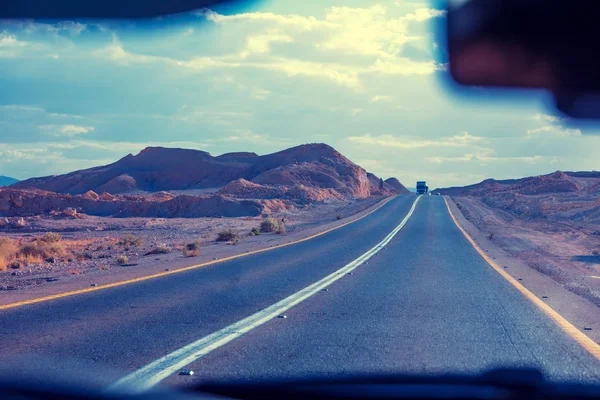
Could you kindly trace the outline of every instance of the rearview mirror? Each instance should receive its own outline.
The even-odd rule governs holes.
[[[573,117],[588,118],[600,117],[600,43],[597,38],[600,2],[569,0],[448,0],[448,51],[450,72],[455,81],[464,85],[494,87],[540,88],[551,90],[554,95],[559,109]]]

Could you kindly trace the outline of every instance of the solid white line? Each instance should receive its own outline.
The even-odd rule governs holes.
[[[381,242],[353,261],[317,282],[260,311],[229,326],[187,345],[135,371],[119,380],[109,387],[111,391],[115,390],[120,392],[139,393],[148,390],[172,374],[212,351],[222,346],[274,318],[327,287],[359,266],[385,247],[404,226],[412,215],[420,198],[418,195],[404,219]]]

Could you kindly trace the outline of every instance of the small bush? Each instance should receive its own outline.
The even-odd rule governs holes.
[[[336,220],[341,220],[342,218],[342,216],[338,214],[336,217]]]
[[[594,255],[600,255],[600,250],[593,250],[592,253]]]
[[[190,250],[184,247],[183,252],[184,257],[196,257],[200,255],[200,249]]]
[[[116,260],[119,265],[124,265],[128,263],[128,257],[124,255],[119,255]]]
[[[487,237],[488,240],[492,240],[495,239],[495,235],[492,233],[488,233],[486,237]]]
[[[131,246],[138,247],[142,245],[143,243],[143,239],[136,236],[130,233],[126,233],[128,234],[123,235],[117,243],[118,245],[123,246]]]
[[[40,240],[47,243],[57,243],[61,241],[63,237],[59,234],[54,232],[48,232],[41,237]]]
[[[260,232],[275,232],[279,229],[279,224],[277,220],[272,217],[268,217],[261,222],[260,227]]]
[[[194,257],[199,256],[200,252],[201,243],[198,239],[193,242],[186,244],[183,249],[183,255],[186,257]]]
[[[14,241],[8,238],[0,237],[0,271],[6,270],[10,263],[13,258],[14,258],[18,248]]]
[[[18,252],[18,256],[19,258],[40,260],[49,256],[48,252],[45,251],[45,249],[34,242],[30,242],[32,243],[27,243],[21,246]]]
[[[186,244],[185,248],[190,251],[197,250],[201,247],[201,243],[200,240],[194,240],[196,241]]]
[[[280,224],[279,222],[278,228],[276,232],[276,234],[286,234],[286,230],[285,225],[282,221]]]
[[[49,248],[50,253],[54,256],[63,257],[67,255],[67,252],[63,246],[59,243],[53,243]]]
[[[166,254],[171,252],[171,248],[165,244],[159,244],[158,246],[146,253],[144,254],[147,255]]]
[[[255,227],[251,229],[250,236],[256,236],[260,234],[261,232],[259,227]]]
[[[238,242],[240,237],[238,232],[230,228],[222,231],[218,233],[216,241],[221,242]]]

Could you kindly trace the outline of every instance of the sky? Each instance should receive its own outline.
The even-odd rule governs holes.
[[[597,170],[600,135],[582,129],[548,108],[548,96],[540,92],[503,95],[462,96],[449,89],[447,68],[440,56],[443,46],[432,27],[444,21],[445,13],[422,1],[317,0],[313,1],[265,0],[234,7],[222,7],[148,21],[0,21],[0,174],[20,179],[64,173],[78,169],[106,164],[151,145],[200,149],[215,155],[233,151],[253,151],[262,155],[304,143],[325,142],[374,174],[386,178],[394,176],[410,187],[417,180],[428,180],[430,188],[470,184],[491,177],[499,179],[535,175],[561,170]]]

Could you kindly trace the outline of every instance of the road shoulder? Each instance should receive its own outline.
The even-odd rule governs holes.
[[[486,234],[479,229],[466,219],[451,197],[445,196],[452,212],[460,225],[485,253],[499,265],[503,267],[506,272],[540,299],[561,315],[578,329],[583,332],[596,343],[600,343],[600,311],[597,306],[585,299],[567,290],[554,280],[538,271],[531,268],[521,261],[516,259],[486,238]]]

